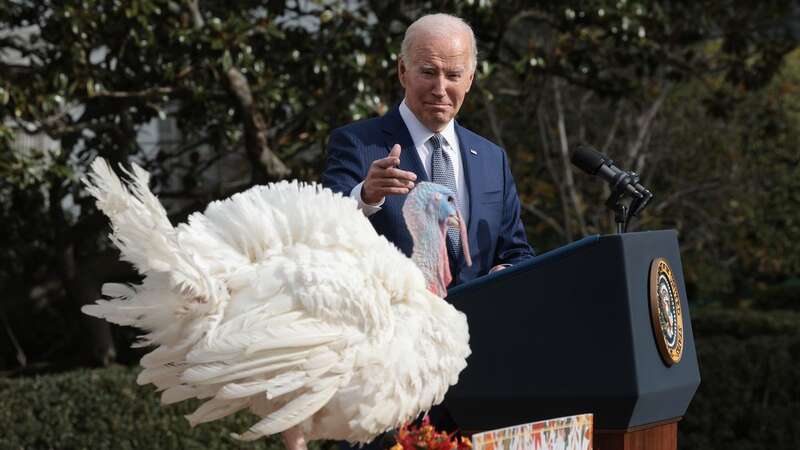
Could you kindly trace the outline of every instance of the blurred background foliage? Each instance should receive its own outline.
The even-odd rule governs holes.
[[[480,45],[476,80],[458,119],[506,149],[512,162],[530,242],[541,253],[588,234],[612,232],[614,223],[602,204],[609,192],[604,184],[575,171],[567,160],[577,143],[589,142],[624,168],[635,170],[657,196],[632,229],[678,229],[691,307],[779,317],[800,307],[800,96],[800,8],[794,1],[660,1],[654,0],[532,1],[244,0],[228,2],[205,0],[0,0],[0,292],[0,372],[12,376],[138,360],[127,345],[135,332],[81,316],[79,306],[97,300],[102,282],[137,279],[130,267],[121,263],[107,241],[108,226],[83,190],[80,180],[97,155],[119,163],[137,162],[153,174],[152,185],[176,222],[209,203],[257,184],[284,178],[316,180],[324,163],[326,138],[334,127],[384,113],[403,98],[396,76],[396,60],[405,27],[421,14],[438,11],[459,15],[473,25]]]

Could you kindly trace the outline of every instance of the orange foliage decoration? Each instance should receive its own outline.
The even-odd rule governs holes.
[[[426,415],[419,426],[411,424],[404,424],[398,431],[396,437],[396,444],[389,449],[392,450],[471,450],[472,446],[471,441],[464,437],[455,437],[455,433],[451,434],[444,432],[437,431],[430,423],[430,418]]]

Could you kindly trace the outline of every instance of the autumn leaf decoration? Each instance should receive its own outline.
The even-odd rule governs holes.
[[[398,431],[396,437],[396,444],[389,449],[391,450],[471,450],[472,446],[471,441],[464,437],[457,437],[452,434],[438,431],[431,425],[429,417],[426,415],[423,419],[420,425],[408,424],[403,425]]]

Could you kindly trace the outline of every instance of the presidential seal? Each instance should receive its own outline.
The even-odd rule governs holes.
[[[650,311],[652,324],[659,352],[665,364],[669,366],[679,362],[682,356],[684,346],[683,323],[681,304],[678,288],[671,269],[665,258],[657,258],[652,261],[650,268],[649,285]]]

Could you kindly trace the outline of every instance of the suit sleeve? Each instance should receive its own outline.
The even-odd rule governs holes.
[[[320,178],[321,185],[341,194],[349,196],[353,188],[364,179],[367,171],[359,150],[359,144],[351,135],[342,129],[337,129],[332,132],[328,143],[326,164]]]
[[[504,194],[503,215],[496,251],[494,264],[517,264],[534,257],[534,251],[528,243],[525,231],[520,217],[521,213],[521,205],[505,152],[502,152],[503,164]]]

